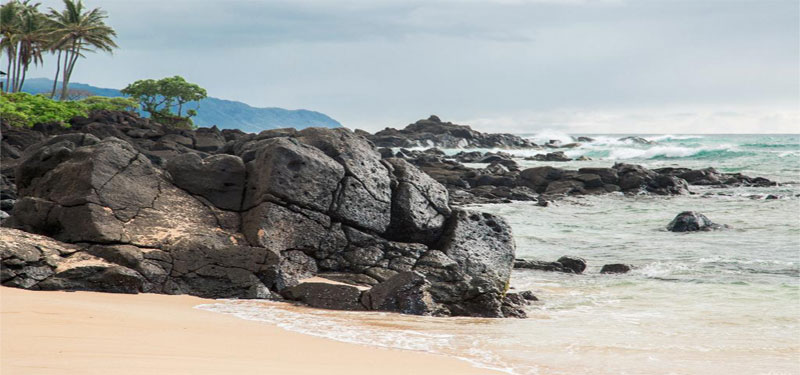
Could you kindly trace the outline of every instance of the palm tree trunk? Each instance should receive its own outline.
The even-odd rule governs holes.
[[[12,56],[9,52],[8,56],[8,60],[6,74],[7,72],[6,79],[6,84],[4,88],[5,93],[10,91],[10,80],[12,72],[11,73],[12,60]]]
[[[72,55],[70,57],[69,65],[65,65],[64,77],[64,81],[62,87],[62,100],[67,97],[68,91],[68,86],[75,64],[80,56],[79,51],[79,47],[74,44]]]
[[[21,66],[21,56],[18,54],[16,57],[15,75],[14,80],[14,92],[18,92],[20,90],[19,83],[20,74]]]
[[[67,52],[65,56],[63,69],[62,72],[62,85],[61,94],[59,100],[63,100],[67,97],[68,85],[68,63],[74,53],[75,44],[73,41],[73,46]]]
[[[52,88],[50,95],[50,99],[51,99],[55,96],[57,85],[59,75],[61,67],[61,61],[62,51],[63,50],[59,49],[57,63],[56,65],[57,67]]]
[[[29,67],[29,64],[24,64],[20,81],[19,85],[19,89],[20,91],[23,89],[27,71]]]

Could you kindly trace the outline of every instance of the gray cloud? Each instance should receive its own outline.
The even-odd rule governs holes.
[[[596,132],[615,131],[613,123],[598,120],[648,110],[647,118],[682,112],[695,119],[710,118],[702,113],[736,112],[740,131],[769,131],[768,113],[797,113],[800,96],[800,35],[800,5],[795,0],[729,1],[524,1],[187,1],[88,1],[89,6],[101,6],[110,12],[110,23],[119,31],[121,49],[112,57],[97,54],[79,64],[75,80],[118,88],[135,79],[179,74],[206,87],[213,96],[241,100],[253,105],[316,109],[326,113],[351,126],[371,129],[403,125],[433,112],[451,120],[513,119],[513,130],[534,131],[526,127],[560,126],[569,130],[597,126]],[[529,122],[532,113],[542,113],[542,121]],[[787,129],[784,115],[774,127]],[[594,113],[580,118],[569,113]],[[59,6],[55,1],[47,0],[45,6]],[[46,65],[39,75],[51,75]],[[719,131],[729,130],[717,120]],[[660,120],[657,126],[670,126]]]

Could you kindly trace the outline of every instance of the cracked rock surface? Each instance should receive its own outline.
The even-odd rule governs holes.
[[[396,311],[409,314],[502,317],[509,311],[504,301],[515,249],[510,228],[501,217],[450,208],[447,188],[402,159],[383,159],[368,140],[345,129],[278,129],[255,134],[207,129],[174,131],[135,116],[106,113],[100,117],[76,120],[71,129],[43,127],[4,133],[3,143],[15,148],[4,155],[3,186],[15,184],[15,205],[0,231],[3,285],[32,289],[94,290],[108,292],[186,294],[215,298],[257,298],[288,299],[323,308]]]

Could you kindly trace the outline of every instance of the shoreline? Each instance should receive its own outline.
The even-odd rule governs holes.
[[[113,373],[118,374],[162,373],[179,374],[262,374],[266,372],[278,374],[375,374],[378,367],[381,374],[438,374],[447,373],[470,374],[500,374],[495,371],[474,367],[464,360],[427,353],[383,348],[336,341],[289,331],[267,323],[251,321],[224,314],[199,309],[195,306],[216,300],[180,295],[140,294],[136,295],[88,292],[32,291],[0,286],[0,359],[0,374],[61,374],[66,373],[99,374]]]

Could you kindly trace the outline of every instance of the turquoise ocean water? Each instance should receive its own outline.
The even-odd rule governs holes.
[[[532,290],[541,300],[528,308],[529,319],[425,318],[391,314],[323,311],[259,301],[224,301],[199,307],[278,325],[287,329],[347,342],[432,352],[462,358],[477,365],[514,374],[800,374],[800,162],[800,135],[644,135],[655,144],[646,145],[619,141],[620,135],[591,135],[595,141],[564,150],[570,157],[587,156],[593,160],[561,163],[524,161],[520,158],[553,150],[512,150],[521,166],[556,165],[564,168],[607,167],[619,162],[641,164],[650,168],[673,166],[696,168],[715,167],[721,171],[766,177],[781,183],[769,188],[730,188],[692,187],[693,195],[666,197],[608,195],[570,198],[545,208],[524,202],[471,207],[504,216],[512,226],[517,242],[517,257],[552,260],[567,254],[584,257],[590,265],[583,276],[516,269],[511,284],[516,290]],[[730,230],[685,234],[667,232],[664,227],[679,211],[697,210],[716,222],[732,226]],[[607,263],[628,263],[637,267],[630,273],[622,275],[599,275],[600,266]],[[525,135],[540,144],[555,138],[565,143],[573,142],[571,137],[554,131]],[[763,199],[770,194],[781,197],[773,200]],[[449,154],[463,150],[444,150]]]

